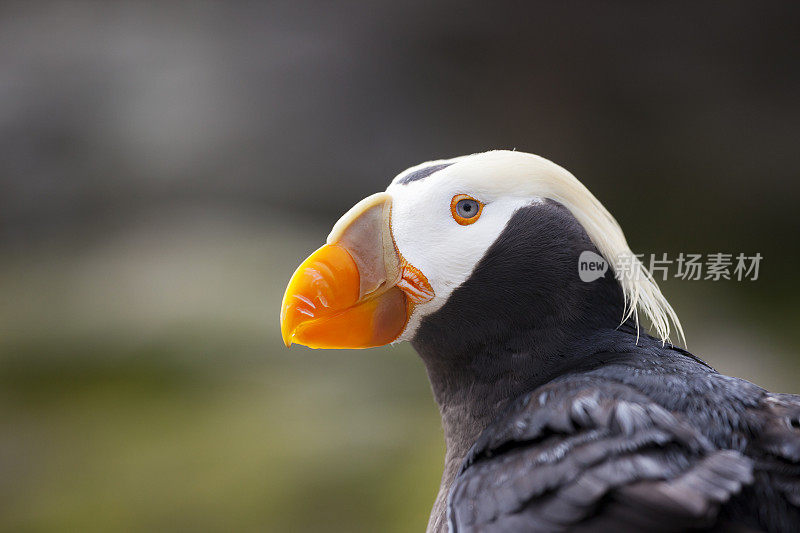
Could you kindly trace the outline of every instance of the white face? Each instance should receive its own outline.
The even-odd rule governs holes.
[[[497,187],[490,176],[466,164],[455,163],[422,179],[404,184],[398,183],[398,178],[386,189],[392,198],[391,226],[394,239],[399,251],[407,261],[421,271],[427,278],[435,293],[433,300],[416,306],[404,331],[396,342],[412,339],[422,318],[436,311],[447,301],[454,289],[466,281],[487,250],[498,238],[515,212],[520,208],[540,200],[534,196],[510,194],[506,187]],[[458,224],[451,211],[451,203],[453,196],[465,194],[485,204],[477,220],[469,225]],[[475,171],[485,175],[476,176]]]
[[[441,308],[450,298],[454,290],[465,282],[519,209],[547,199],[558,202],[571,212],[603,257],[613,266],[622,258],[627,258],[627,275],[620,278],[619,282],[627,303],[626,317],[636,309],[648,318],[662,339],[668,340],[671,323],[682,334],[677,316],[641,263],[633,255],[617,222],[595,197],[567,170],[541,157],[520,152],[499,150],[442,161],[432,161],[409,169],[399,175],[384,193],[378,193],[362,200],[341,217],[328,236],[328,245],[341,244],[346,250],[364,239],[361,248],[352,251],[348,265],[356,272],[348,275],[359,283],[359,301],[342,303],[342,307],[321,304],[325,311],[337,311],[305,331],[305,345],[316,347],[361,347],[413,339],[423,318]],[[297,329],[316,315],[293,303],[305,291],[319,291],[315,277],[306,276],[307,271],[316,272],[313,261],[330,261],[342,259],[328,247],[323,247],[301,264],[289,284],[282,306],[282,333],[288,346],[297,336]],[[393,286],[403,290],[414,306],[396,305],[392,308],[402,308],[403,320],[381,329],[360,315],[359,329],[346,323],[344,311],[374,318],[376,305],[390,301]],[[483,206],[477,217],[459,216],[453,206],[458,195],[464,195]],[[399,254],[407,261],[403,264],[387,237],[390,230]],[[359,264],[378,276],[370,276],[358,271]],[[406,327],[398,338],[397,331],[405,321]],[[432,172],[426,176],[417,175],[426,169]],[[367,291],[371,287],[376,290],[375,298]],[[386,289],[378,295],[376,287]],[[366,280],[378,283],[373,288]],[[361,262],[354,265],[353,257]]]

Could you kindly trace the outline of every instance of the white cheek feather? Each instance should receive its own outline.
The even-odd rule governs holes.
[[[504,229],[516,210],[537,201],[533,198],[507,196],[498,198],[486,191],[466,191],[471,195],[485,204],[479,220],[469,225],[459,225],[451,215],[450,203],[453,196],[464,192],[456,179],[448,179],[422,180],[403,185],[393,186],[386,190],[392,194],[392,230],[396,245],[406,260],[424,273],[435,293],[433,300],[417,306],[404,332],[396,342],[412,339],[422,318],[436,311],[447,301],[454,290],[467,280],[477,264]]]
[[[642,312],[650,321],[662,341],[669,340],[670,322],[682,340],[683,334],[677,315],[662,294],[649,272],[633,255],[617,222],[595,197],[568,171],[544,158],[527,153],[507,151],[494,151],[446,160],[434,161],[415,166],[397,176],[387,190],[392,197],[392,232],[400,253],[426,276],[436,294],[432,301],[417,306],[398,342],[413,337],[423,317],[438,310],[447,300],[455,288],[463,283],[491,245],[497,239],[517,209],[545,198],[560,202],[576,217],[600,252],[613,267],[621,257],[629,257],[627,267],[633,270],[619,280],[626,302],[626,314],[622,321],[633,315],[638,326],[638,311]],[[450,212],[450,201],[455,194],[468,194],[486,204],[479,220],[471,225],[463,226],[454,221]],[[428,166],[451,164],[425,178],[400,184],[403,177]]]

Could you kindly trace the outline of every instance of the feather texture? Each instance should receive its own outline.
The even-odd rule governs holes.
[[[800,396],[771,394],[743,381],[701,369],[696,361],[676,359],[642,380],[642,368],[650,366],[648,360],[630,361],[618,353],[598,368],[561,377],[523,396],[483,432],[470,451],[452,487],[448,507],[448,520],[451,531],[462,533],[480,531],[642,531],[731,530],[735,526],[770,531],[791,531],[800,515]],[[720,402],[705,414],[708,419],[725,420],[726,426],[702,427],[702,417],[693,417],[680,410],[681,398],[664,403],[654,400],[670,388],[672,378],[688,379],[683,395],[692,396],[702,381],[713,384],[705,389],[710,401]],[[746,431],[747,439],[735,439],[736,426]],[[636,378],[638,385],[625,383],[622,377]],[[724,411],[737,411],[742,416],[732,416]],[[684,398],[683,405],[697,400]],[[724,383],[729,389],[714,387]]]

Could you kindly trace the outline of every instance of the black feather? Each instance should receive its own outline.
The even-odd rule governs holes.
[[[412,343],[425,363],[442,417],[448,449],[441,489],[428,526],[431,531],[505,531],[800,531],[800,396],[772,394],[747,381],[720,374],[692,354],[637,332],[631,321],[619,325],[625,307],[620,287],[611,274],[587,284],[579,280],[576,261],[583,250],[597,250],[569,211],[552,201],[520,209],[462,286],[456,289],[443,307],[423,320]]]
[[[438,164],[425,167],[417,170],[406,175],[399,179],[397,183],[403,185],[416,181],[421,180],[453,164],[454,163],[446,163],[442,164]]]

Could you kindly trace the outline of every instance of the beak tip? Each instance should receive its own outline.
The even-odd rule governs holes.
[[[290,348],[293,343],[293,340],[295,335],[294,328],[286,327],[285,321],[281,320],[281,332],[282,340],[286,347]]]

